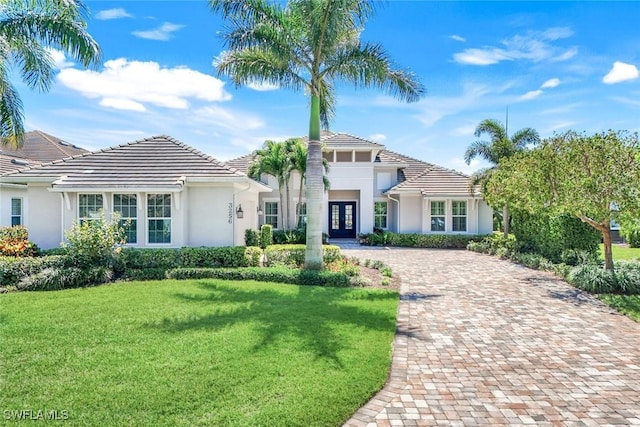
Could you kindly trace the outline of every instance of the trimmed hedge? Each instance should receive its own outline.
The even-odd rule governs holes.
[[[481,241],[488,236],[484,235],[450,234],[430,234],[408,233],[396,233],[385,231],[359,235],[360,244],[372,246],[390,246],[403,247],[426,248],[453,249],[465,249],[470,242],[477,242]]]
[[[167,273],[167,277],[173,279],[198,279],[211,278],[225,280],[251,280],[302,285],[345,287],[350,286],[350,279],[344,272],[318,271],[311,271],[282,267],[265,268],[249,267],[247,268],[180,268],[171,270]]]
[[[604,270],[601,266],[587,264],[575,267],[569,272],[567,279],[571,284],[580,289],[588,292],[598,294],[607,293],[636,295],[640,294],[640,264],[631,262],[618,262],[615,266],[615,271]]]
[[[276,266],[299,267],[304,264],[306,245],[296,244],[290,244],[286,245],[272,245],[267,247],[264,252],[266,260],[266,265],[270,267]],[[334,245],[323,245],[323,260],[325,264],[329,264],[342,258],[339,247]]]
[[[119,257],[119,262],[123,271],[130,269],[168,269],[183,267],[191,267],[195,268],[204,267],[243,267],[259,265],[259,257],[256,264],[256,248],[240,246],[233,247],[185,247],[177,249],[165,248],[124,248]]]
[[[29,291],[42,291],[66,289],[96,285],[109,282],[113,279],[113,271],[108,268],[103,266],[98,267],[84,268],[46,268],[35,274],[23,278],[16,286],[16,290]]]
[[[63,256],[47,256],[45,257],[0,257],[0,286],[4,287],[15,286],[23,279],[31,275],[39,273],[46,269],[59,269],[64,267],[66,261]]]

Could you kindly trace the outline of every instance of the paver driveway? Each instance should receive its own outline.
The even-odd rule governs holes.
[[[391,376],[385,388],[347,422],[346,426],[431,425],[640,425],[640,325],[614,311],[591,296],[581,293],[549,274],[528,269],[484,255],[463,251],[407,249],[346,249],[343,253],[366,259],[379,259],[390,265],[402,278],[401,297]]]

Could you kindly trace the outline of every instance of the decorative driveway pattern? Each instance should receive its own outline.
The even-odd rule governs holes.
[[[640,425],[640,325],[612,310],[595,298],[576,290],[550,274],[532,270],[488,256],[465,251],[414,249],[344,249],[343,253],[363,259],[379,259],[391,266],[402,278],[400,302],[391,373],[387,385],[347,422],[346,426],[438,425],[457,426],[492,425],[590,426],[601,425]]]

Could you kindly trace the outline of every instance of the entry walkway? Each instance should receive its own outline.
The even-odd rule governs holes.
[[[607,425],[640,425],[640,325],[612,310],[595,298],[577,291],[549,274],[528,269],[488,256],[465,251],[406,249],[343,249],[345,254],[366,259],[380,259],[402,277],[401,293],[391,375],[386,386],[347,422],[346,426],[434,425],[461,426],[488,425],[567,425],[584,426]]]

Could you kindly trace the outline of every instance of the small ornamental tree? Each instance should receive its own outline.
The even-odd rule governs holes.
[[[120,252],[122,245],[126,243],[126,234],[118,215],[114,214],[113,218],[108,221],[102,212],[98,218],[74,223],[73,227],[65,232],[66,241],[61,243],[70,264],[76,267],[96,267],[100,266],[111,267],[115,258],[116,254]]]
[[[637,134],[611,131],[590,136],[570,131],[546,140],[535,149],[518,154],[502,162],[500,168],[492,174],[487,185],[486,197],[489,203],[505,203],[526,211],[546,210],[560,214],[567,213],[573,215],[601,232],[604,245],[605,259],[605,269],[614,270],[611,246],[610,221],[618,221],[621,216],[640,216],[640,160],[638,156],[639,139]]]

